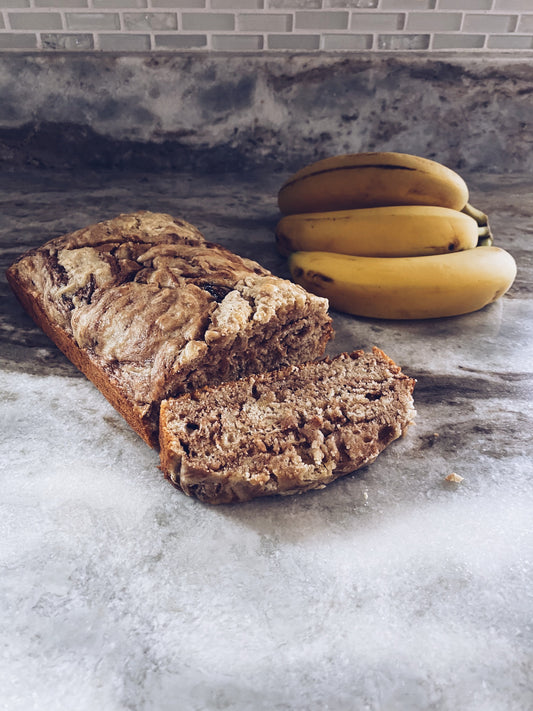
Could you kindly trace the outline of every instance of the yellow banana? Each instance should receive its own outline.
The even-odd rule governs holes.
[[[478,240],[478,225],[475,219],[464,213],[449,208],[416,205],[408,206],[384,207],[287,215],[280,219],[276,228],[276,239],[279,251],[285,255],[297,251],[323,251],[362,256],[385,257],[417,256],[448,253],[476,247]]]
[[[324,252],[295,252],[288,259],[293,279],[309,291],[329,299],[331,306],[338,310],[364,317],[390,319],[424,319],[459,315],[478,310],[502,296],[511,286],[516,275],[516,263],[509,253],[497,247],[485,246],[449,254],[414,257],[390,258],[360,257]]]
[[[393,152],[347,154],[324,159],[305,167],[290,177],[282,186],[278,195],[278,205],[282,214],[294,214],[369,207],[400,205],[435,205],[460,210],[467,204],[469,195],[465,181],[455,172],[440,163],[422,157]]]

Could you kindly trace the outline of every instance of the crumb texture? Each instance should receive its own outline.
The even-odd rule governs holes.
[[[166,400],[162,405],[160,434],[162,469],[169,478],[186,493],[209,503],[230,503],[272,494],[292,494],[320,488],[337,478],[372,462],[385,447],[404,433],[415,416],[412,394],[414,383],[381,351],[375,348],[371,354],[357,351],[330,359],[245,378],[240,381],[202,390],[181,398]]]
[[[207,241],[193,225],[165,214],[142,211],[124,215],[57,238],[23,256],[7,272],[15,292],[37,305],[44,319],[58,329],[104,374],[97,384],[105,393],[106,381],[121,392],[134,419],[150,420],[151,437],[157,441],[159,401],[207,385],[321,356],[332,333],[327,301],[305,292],[301,287],[275,276],[254,261],[244,259],[225,248]]]

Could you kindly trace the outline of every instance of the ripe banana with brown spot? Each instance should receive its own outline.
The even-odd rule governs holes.
[[[305,167],[290,177],[282,186],[278,195],[278,205],[282,214],[292,214],[395,205],[430,205],[462,210],[468,201],[469,193],[465,181],[454,171],[435,161],[414,155],[392,152],[377,152],[339,155],[321,160]]]
[[[505,250],[490,245],[448,254],[397,258],[359,257],[325,252],[295,252],[289,256],[289,266],[293,279],[307,290],[327,298],[334,309],[360,316],[385,319],[426,319],[460,315],[478,310],[502,296],[511,287],[516,275],[515,259]]]
[[[285,255],[297,251],[323,251],[370,257],[397,257],[442,254],[477,247],[479,230],[477,221],[463,212],[442,207],[416,205],[372,208],[287,215],[280,219],[276,228],[276,239],[279,251]]]

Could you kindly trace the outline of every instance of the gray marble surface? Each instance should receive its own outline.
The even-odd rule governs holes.
[[[379,345],[416,379],[417,424],[370,466],[320,491],[297,497],[266,499],[239,506],[207,507],[171,488],[157,468],[157,457],[32,323],[8,290],[3,269],[23,251],[61,233],[125,211],[146,208],[171,212],[193,221],[208,236],[286,276],[285,262],[275,251],[272,231],[277,218],[275,195],[284,175],[168,175],[22,172],[0,175],[0,463],[0,637],[2,641],[0,707],[9,711],[127,711],[267,710],[272,711],[529,711],[533,706],[533,631],[532,627],[533,511],[533,319],[532,297],[533,179],[517,175],[468,175],[473,203],[490,213],[497,243],[511,252],[519,264],[516,282],[506,297],[476,314],[434,321],[394,323],[333,314],[336,335],[329,352]],[[464,478],[459,485],[444,481],[452,471]]]
[[[69,52],[0,53],[0,166],[31,165],[52,168],[83,168],[170,169],[206,172],[257,168],[294,170],[316,159],[344,152],[397,150],[433,158],[462,171],[530,172],[533,168],[533,122],[532,117],[533,53],[485,53],[451,52],[317,53],[169,53],[125,54]]]

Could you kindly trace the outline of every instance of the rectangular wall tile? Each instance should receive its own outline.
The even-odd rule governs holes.
[[[216,51],[257,51],[263,49],[264,43],[263,35],[226,34],[228,35],[213,35],[211,39],[212,49]]]
[[[288,34],[271,34],[273,35],[268,35],[267,44],[268,49],[277,50],[284,50],[301,51],[316,50],[320,48],[320,35]]]
[[[322,6],[322,0],[268,0],[268,8],[285,9],[319,10]]]
[[[182,16],[182,26],[184,30],[193,31],[200,31],[213,30],[217,31],[226,30],[233,30],[235,27],[235,16],[231,13],[224,13],[206,12],[204,13],[184,12]]]
[[[322,7],[327,8],[335,8],[333,7],[341,8],[364,9],[368,9],[377,8],[379,0],[323,0],[323,4]]]
[[[177,29],[177,14],[168,12],[147,12],[143,13],[123,13],[123,29],[130,31],[138,31],[142,30],[149,31],[164,31]]]
[[[297,11],[295,14],[295,28],[307,30],[338,30],[347,29],[348,25],[349,16],[348,12],[334,11],[324,11],[318,12],[308,11]]]
[[[94,40],[92,34],[82,34],[54,33],[46,33],[41,35],[41,42],[43,50],[74,51],[89,51],[94,49]]]
[[[60,13],[46,12],[9,12],[8,15],[11,30],[49,30],[62,29],[62,22]]]
[[[451,33],[449,34],[436,34],[433,39],[433,49],[439,50],[458,49],[479,49],[484,47],[485,40],[486,36],[474,34],[470,35],[455,33]]]
[[[351,18],[350,29],[357,32],[389,32],[403,29],[405,21],[405,15],[401,13],[374,13],[358,12],[354,11]]]
[[[30,7],[30,0],[0,0],[0,9],[7,8],[11,9],[28,8]]]
[[[427,50],[430,43],[430,35],[424,34],[405,34],[398,33],[394,34],[379,34],[377,41],[377,47],[381,50],[395,51],[418,50]]]
[[[293,18],[291,14],[265,13],[256,13],[252,14],[242,13],[237,16],[237,25],[238,29],[247,32],[253,31],[260,32],[288,32],[292,30],[292,26]]]
[[[161,8],[189,9],[206,8],[206,0],[151,0],[151,7],[156,9]]]
[[[520,18],[517,24],[517,31],[521,33],[526,33],[533,34],[533,13],[531,14],[523,14]]]
[[[34,6],[38,8],[88,8],[88,0],[34,0]],[[14,1],[13,0],[9,0],[10,4]]]
[[[495,11],[502,11],[506,12],[515,10],[520,11],[527,12],[532,10],[531,0],[494,0],[494,6],[492,9]]]
[[[455,31],[460,30],[463,17],[462,13],[454,12],[413,12],[408,14],[405,30],[413,32],[442,31]]]
[[[67,28],[71,30],[79,30],[84,31],[91,30],[95,31],[102,30],[116,30],[120,29],[120,21],[118,13],[84,12],[77,13],[66,13],[65,18]]]
[[[370,34],[347,34],[340,33],[336,34],[325,34],[323,50],[333,50],[340,51],[344,50],[349,51],[355,51],[368,50],[372,48],[373,40],[373,36]]]
[[[151,49],[150,35],[146,34],[134,34],[117,33],[113,34],[101,34],[98,36],[99,44],[99,49],[103,51],[128,52],[147,51]]]
[[[93,8],[105,10],[125,8],[126,9],[134,9],[143,8],[148,6],[148,0],[91,0]]]
[[[485,11],[491,9],[493,0],[438,0],[438,4],[437,6],[439,10],[464,10],[462,11],[481,10]]]
[[[514,31],[517,25],[518,20],[518,16],[509,14],[496,14],[492,15],[481,13],[475,14],[466,14],[464,20],[462,30],[466,33],[498,33]]]
[[[379,6],[381,10],[417,10],[434,9],[437,0],[382,0]]]
[[[154,37],[154,44],[156,49],[174,50],[205,49],[207,46],[207,35],[203,34],[187,34],[181,33],[179,34],[172,34],[162,35],[156,34]]]
[[[529,50],[533,49],[533,39],[531,35],[509,34],[503,35],[493,35],[488,38],[487,45],[488,49],[507,50]]]
[[[264,8],[264,0],[210,0],[210,6],[212,10],[236,10],[240,9],[247,10],[256,10]]]
[[[34,33],[16,33],[7,32],[3,33],[0,33],[0,50],[32,50],[37,48],[37,35]]]

